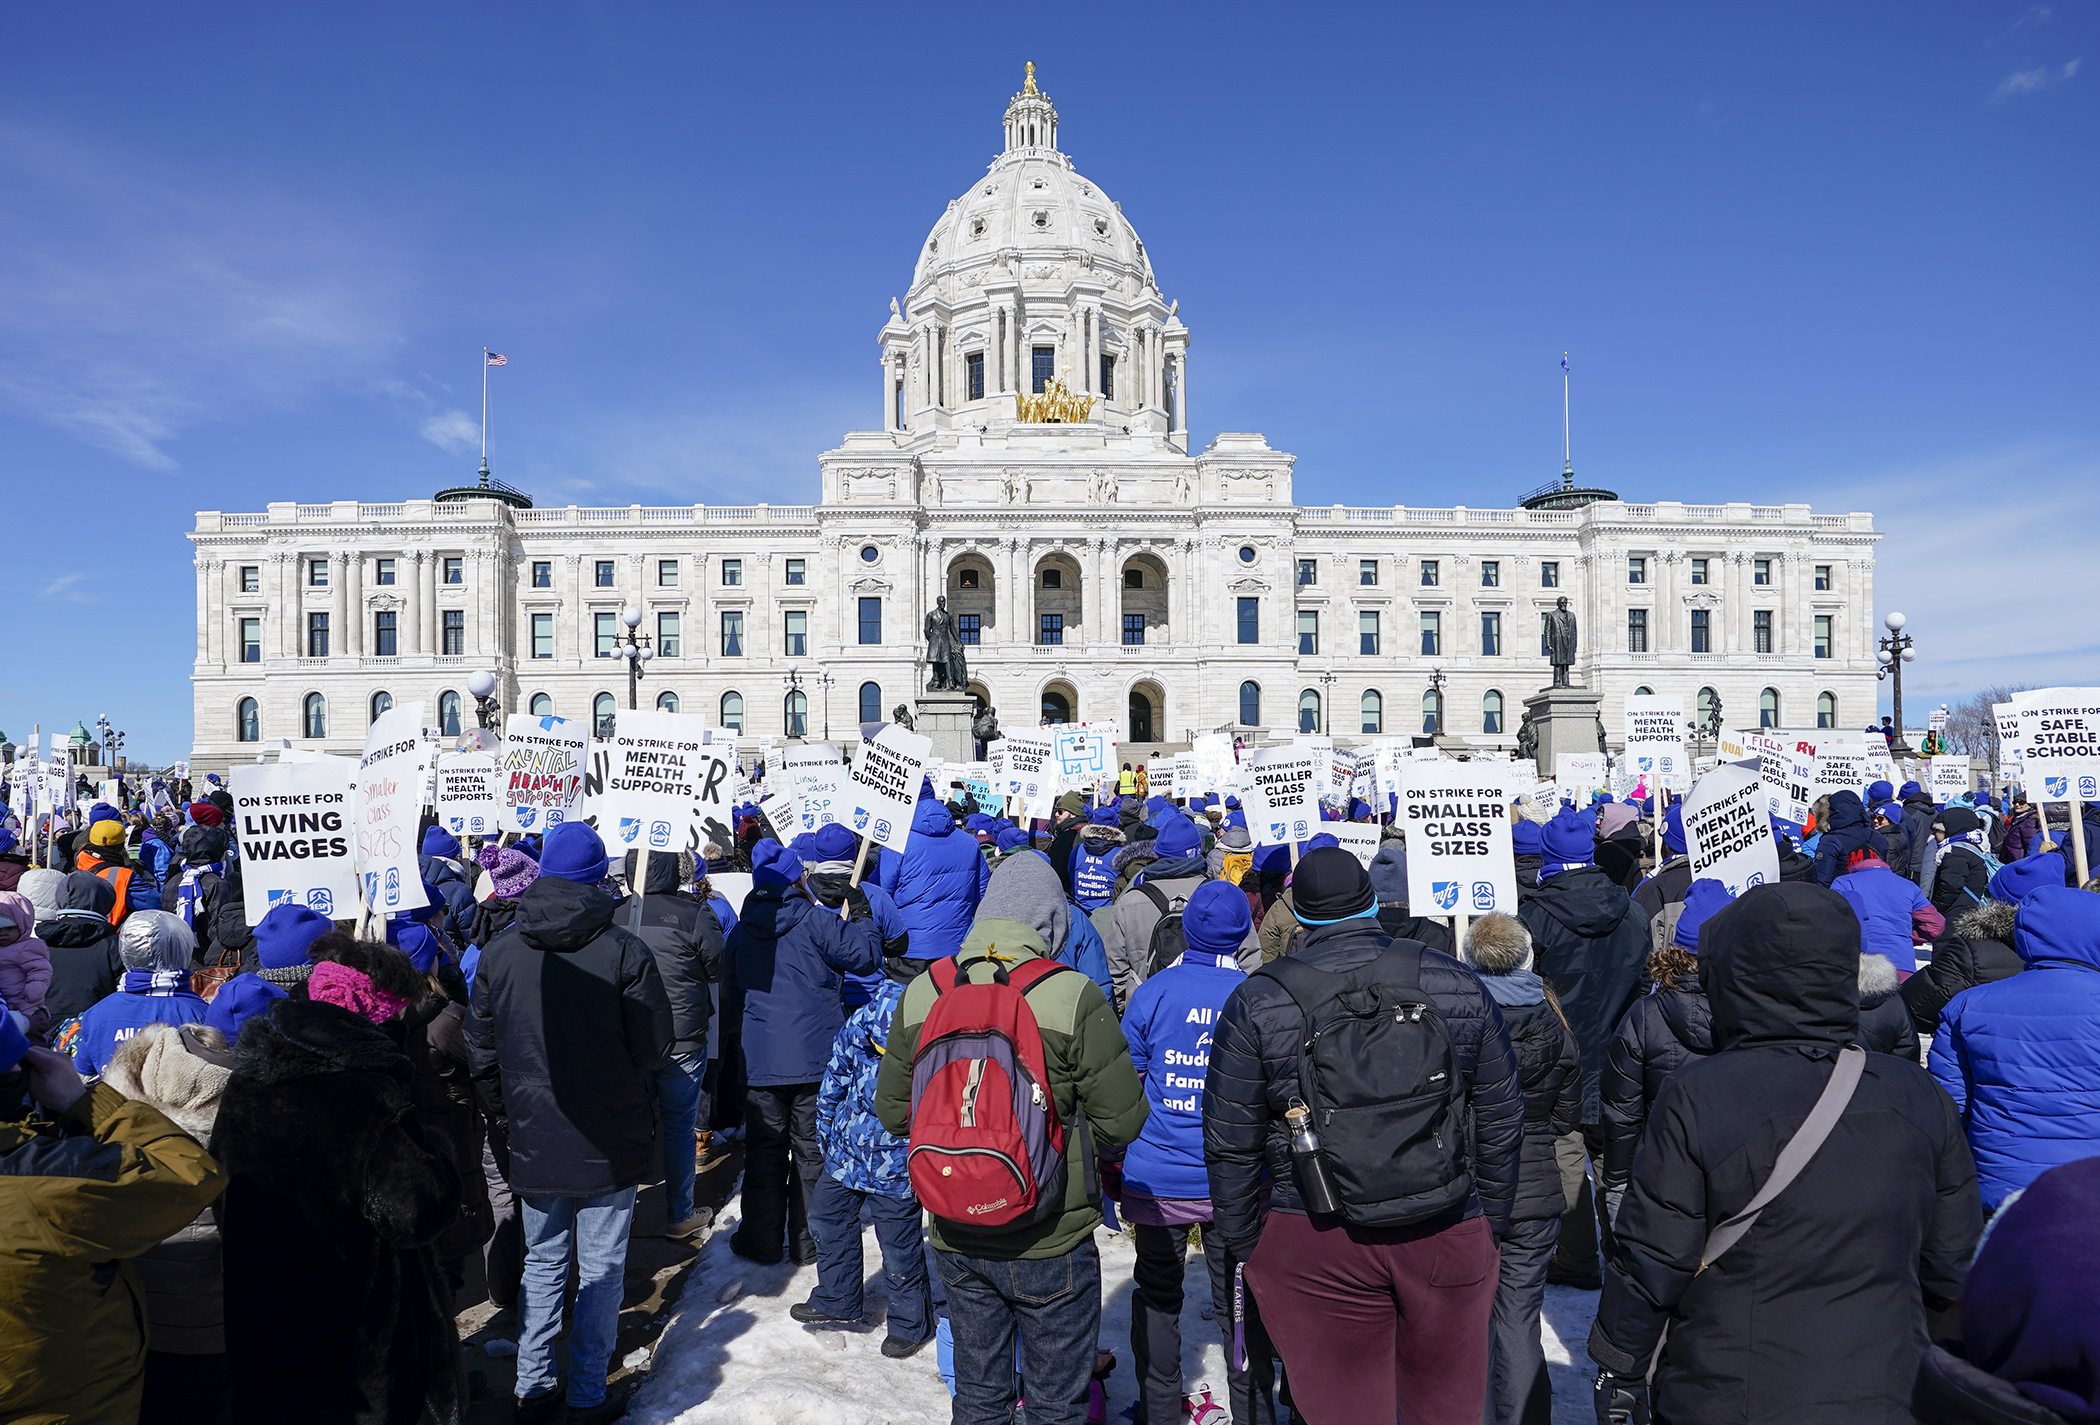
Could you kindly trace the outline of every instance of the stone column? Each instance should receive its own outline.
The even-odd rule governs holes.
[[[289,633],[295,616],[296,585],[291,581],[295,557],[287,551],[272,551],[268,557],[268,581],[272,598],[271,611],[262,621],[271,636],[265,649],[265,657],[295,657],[295,646]]]
[[[194,559],[196,603],[196,642],[195,661],[202,663],[211,662],[212,632],[221,620],[213,596],[216,561],[200,554]]]
[[[363,590],[365,557],[361,549],[349,552],[346,573],[346,601],[348,610],[345,625],[339,634],[344,654],[361,658],[365,652]]]
[[[403,656],[424,652],[422,628],[424,551],[418,549],[404,551],[397,559],[397,580],[405,583],[403,594],[405,606],[402,611],[401,626],[397,630],[397,648]]]
[[[567,569],[564,607],[571,619],[572,637],[572,656],[580,660],[589,658],[590,622],[589,613],[585,606],[581,570],[584,555],[570,552],[562,557]]]
[[[346,641],[348,567],[351,559],[350,551],[337,549],[329,554],[330,576],[330,637],[329,650],[331,656],[340,656],[348,651]]]

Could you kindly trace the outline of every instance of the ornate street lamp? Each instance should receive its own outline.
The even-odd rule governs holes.
[[[1901,671],[1903,664],[1914,661],[1915,655],[1912,638],[1903,632],[1907,622],[1906,615],[1891,610],[1884,618],[1885,627],[1891,632],[1879,640],[1876,655],[1879,666],[1877,679],[1890,679],[1892,683],[1894,736],[1890,741],[1891,755],[1907,756],[1914,755],[1904,736]]]
[[[477,669],[469,675],[466,685],[469,692],[476,700],[476,711],[478,726],[484,730],[496,730],[500,724],[501,711],[495,696],[497,681],[493,672],[486,669]]]
[[[638,607],[630,605],[622,609],[620,617],[627,630],[623,639],[615,640],[619,655],[626,659],[628,667],[629,710],[637,710],[638,683],[644,674],[644,667],[655,656],[650,637],[636,632],[643,618],[643,611]]]

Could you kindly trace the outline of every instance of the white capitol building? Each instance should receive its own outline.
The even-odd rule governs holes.
[[[922,620],[943,591],[966,639],[972,689],[1013,729],[1048,720],[1118,720],[1130,742],[1175,742],[1228,724],[1356,737],[1437,732],[1488,747],[1512,747],[1524,698],[1548,682],[1540,615],[1565,596],[1581,622],[1576,681],[1598,691],[1615,742],[1625,696],[1642,691],[1723,700],[1729,725],[1865,726],[1875,713],[1872,516],[1814,513],[1805,505],[1630,503],[1559,480],[1514,508],[1464,503],[1477,489],[1453,486],[1450,506],[1295,504],[1293,459],[1257,434],[1222,433],[1200,451],[1189,443],[1191,332],[1163,292],[1131,221],[1058,147],[1058,115],[1031,71],[1005,112],[1005,148],[936,221],[917,255],[909,290],[877,333],[880,424],[821,454],[819,503],[542,508],[495,482],[397,502],[272,503],[264,512],[198,514],[194,760],[205,770],[253,758],[262,742],[356,751],[377,708],[420,697],[436,721],[473,723],[469,675],[488,669],[504,709],[598,716],[627,704],[626,609],[655,649],[640,685],[642,706],[674,706],[745,734],[845,739],[924,690]],[[1361,498],[1380,493],[1369,471],[1355,482]]]

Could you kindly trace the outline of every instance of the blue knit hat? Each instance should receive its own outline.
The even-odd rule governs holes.
[[[1681,803],[1672,803],[1664,813],[1662,837],[1664,848],[1674,854],[1685,854],[1687,845],[1683,827]]]
[[[1990,898],[2001,903],[2017,905],[2028,895],[2044,886],[2060,886],[2064,884],[2066,864],[2061,852],[2052,851],[2032,855],[2005,865],[1990,877],[1987,888]]]
[[[1894,800],[1894,788],[1892,783],[1885,779],[1878,779],[1868,785],[1864,799],[1869,806],[1876,806]]]
[[[1029,844],[1029,833],[1009,824],[996,833],[996,848],[1003,853],[1027,848]]]
[[[1519,816],[1512,821],[1513,855],[1541,855],[1543,829],[1540,823]]]
[[[1893,825],[1900,825],[1904,818],[1904,809],[1900,803],[1893,801],[1874,806],[1873,815],[1879,816],[1887,820]]]
[[[752,847],[753,887],[788,885],[799,881],[804,871],[802,859],[794,849],[772,841],[760,841]]]
[[[1160,829],[1154,844],[1155,853],[1162,858],[1183,858],[1196,855],[1201,847],[1200,835],[1186,817],[1177,814],[1168,818]]]
[[[973,833],[990,832],[992,819],[988,813],[978,812],[967,815],[964,821],[964,828]]]
[[[97,801],[90,805],[86,825],[91,827],[98,822],[106,820],[122,820],[121,814],[117,808],[107,802]]]
[[[451,858],[459,856],[461,849],[459,841],[442,827],[434,825],[424,832],[419,851],[425,856]]]
[[[1913,779],[1902,783],[1897,795],[1899,800],[1908,798],[1923,791],[1922,785]]]
[[[606,850],[596,830],[581,821],[569,820],[561,823],[547,834],[540,859],[540,873],[593,886],[606,877],[608,862]]]
[[[313,942],[333,929],[333,922],[303,904],[286,901],[271,907],[252,932],[260,965],[266,969],[284,969],[307,964],[308,950]]]
[[[439,937],[425,925],[416,921],[402,920],[390,922],[386,928],[387,939],[404,953],[419,973],[429,974],[438,962],[444,947]]]
[[[1592,864],[1596,840],[1590,818],[1564,807],[1544,827],[1541,836],[1541,850],[1548,872],[1568,867]]]
[[[1103,805],[1092,808],[1087,817],[1088,825],[1107,827],[1114,827],[1118,825],[1119,817],[1116,807],[1112,805]]]
[[[1291,871],[1290,847],[1283,844],[1270,844],[1256,848],[1253,854],[1253,868],[1261,874],[1283,876]]]
[[[1331,833],[1324,832],[1315,835],[1306,842],[1300,849],[1301,858],[1310,851],[1328,847],[1340,848],[1339,839]]]
[[[1219,956],[1233,956],[1252,929],[1252,919],[1245,893],[1223,881],[1209,881],[1198,887],[1184,906],[1182,923],[1184,936],[1191,950]]]
[[[853,831],[843,824],[834,822],[826,825],[809,836],[809,858],[821,862],[833,862],[854,859],[858,839]]]
[[[1700,927],[1713,915],[1733,900],[1725,884],[1715,879],[1703,878],[1693,882],[1686,895],[1673,935],[1673,944],[1696,955],[1698,951]]]

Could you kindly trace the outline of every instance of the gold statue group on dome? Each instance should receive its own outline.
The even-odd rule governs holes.
[[[1051,378],[1041,393],[1033,395],[1019,391],[1015,392],[1016,418],[1021,423],[1085,423],[1099,397],[1074,393],[1059,379]]]

